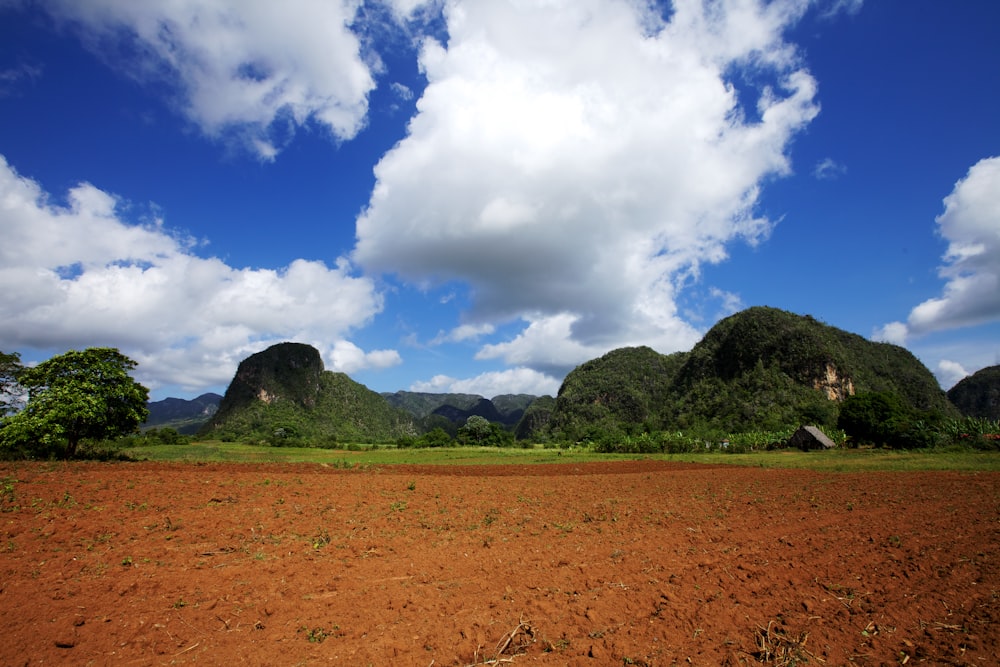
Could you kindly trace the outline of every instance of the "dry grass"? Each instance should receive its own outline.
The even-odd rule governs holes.
[[[795,636],[790,635],[780,626],[771,620],[766,627],[758,627],[755,633],[755,643],[757,650],[753,655],[758,662],[771,664],[781,667],[790,667],[807,663],[811,660],[824,662],[805,648],[809,636],[807,632],[803,632]]]

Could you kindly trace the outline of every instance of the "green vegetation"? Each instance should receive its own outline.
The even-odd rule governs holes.
[[[142,427],[143,430],[158,428],[171,428],[184,435],[192,435],[198,432],[207,422],[216,411],[223,396],[213,393],[205,393],[194,399],[167,398],[159,401],[150,402],[147,406],[149,410],[149,415]]]
[[[944,418],[939,412],[920,410],[909,405],[897,394],[890,392],[869,392],[847,397],[841,406],[837,425],[846,432],[853,442],[883,446],[900,449],[908,449],[934,446],[943,434],[941,427]]]
[[[472,415],[458,431],[458,442],[463,445],[505,447],[514,445],[514,436],[503,428],[499,423],[491,422],[482,416]]]
[[[215,414],[202,430],[201,435],[225,440],[258,442],[280,447],[293,446],[333,447],[340,441],[391,442],[401,436],[415,434],[415,429],[411,416],[391,406],[382,396],[353,381],[345,374],[325,371],[318,350],[308,345],[293,343],[282,343],[247,358],[240,365]]]
[[[829,429],[837,424],[840,402],[851,395],[872,392],[895,394],[906,408],[929,419],[940,420],[959,416],[932,375],[909,351],[897,346],[872,342],[812,319],[772,308],[754,307],[718,322],[690,352],[661,355],[648,348],[625,348],[580,366],[568,375],[561,388],[547,430],[552,439],[586,442],[618,442],[646,434],[660,440],[662,433],[682,432],[704,440],[717,440],[727,433],[753,431],[781,432],[809,423]]]
[[[607,460],[620,460],[621,456],[599,454],[583,448],[553,449],[532,448],[456,447],[453,442],[449,446],[429,448],[400,448],[392,446],[351,443],[335,450],[310,447],[276,447],[212,440],[195,442],[183,446],[155,445],[126,448],[122,452],[137,460],[175,461],[180,462],[287,463],[315,463],[340,468],[365,468],[377,465],[418,464],[449,464],[472,465],[537,463],[564,463]]]
[[[277,344],[244,360],[199,438],[227,444],[192,443],[189,435],[161,424],[212,413],[219,396],[206,394],[193,401],[169,399],[156,404],[158,427],[135,433],[134,398],[147,392],[127,375],[136,364],[107,347],[86,352],[110,357],[86,361],[97,380],[59,356],[33,369],[22,369],[17,355],[0,354],[0,395],[5,413],[25,388],[30,398],[26,408],[0,422],[0,445],[7,456],[73,456],[84,446],[105,457],[123,447],[134,456],[184,460],[316,461],[334,465],[354,465],[333,451],[359,452],[384,458],[383,449],[424,461],[430,455],[416,450],[439,450],[446,460],[456,448],[510,450],[516,444],[529,455],[541,451],[552,460],[566,460],[569,452],[587,451],[589,456],[705,456],[719,454],[732,458],[786,448],[793,432],[803,424],[817,425],[841,447],[877,447],[904,450],[952,447],[973,451],[1000,450],[1000,427],[994,417],[961,416],[924,366],[903,348],[868,341],[810,318],[759,306],[722,320],[690,352],[662,355],[647,347],[618,349],[580,366],[567,376],[557,396],[502,395],[490,400],[473,394],[374,393],[341,373],[327,372],[315,347],[296,343]],[[987,393],[995,376],[985,372],[976,386]],[[250,446],[266,446],[263,454]]]
[[[17,372],[17,383],[28,391],[28,400],[23,410],[3,420],[0,430],[0,451],[7,458],[76,457],[84,440],[93,442],[118,437],[135,431],[147,416],[148,390],[133,380],[129,373],[137,364],[114,348],[89,348],[82,351],[71,351],[54,357],[32,368],[24,368]]]
[[[543,440],[547,439],[549,431],[548,427],[556,404],[555,398],[546,395],[537,398],[526,407],[514,431],[515,438],[522,441]]]
[[[554,439],[586,441],[660,429],[664,427],[661,413],[664,405],[669,404],[672,381],[686,356],[681,353],[664,356],[647,347],[619,349],[579,366],[566,377],[556,399],[548,428]]]
[[[538,448],[451,447],[420,449],[402,449],[391,447],[356,446],[353,450],[329,450],[313,448],[275,448],[264,445],[249,445],[216,441],[203,441],[181,446],[157,445],[127,449],[126,453],[135,458],[161,461],[251,463],[307,463],[347,469],[361,469],[389,465],[475,465],[577,463],[626,460],[668,461],[770,468],[796,468],[834,472],[946,470],[971,471],[1000,471],[1000,454],[955,447],[908,451],[880,449],[842,449],[808,452],[793,450],[759,451],[741,454],[723,450],[670,454],[620,454],[596,452],[585,448]]]
[[[964,416],[1000,420],[1000,365],[996,365],[984,368],[958,382],[947,394],[948,398]]]
[[[382,396],[392,405],[408,412],[418,418],[424,418],[432,414],[436,410],[446,405],[463,410],[469,410],[484,397],[472,394],[452,393],[434,393],[399,391],[394,393],[383,393]]]
[[[0,351],[0,419],[17,410],[21,393],[21,388],[17,380],[19,374],[23,368],[20,362],[20,355],[16,353],[8,354]]]

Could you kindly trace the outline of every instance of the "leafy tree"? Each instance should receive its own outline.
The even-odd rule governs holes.
[[[458,441],[464,445],[507,447],[514,445],[514,437],[512,433],[504,429],[502,425],[495,422],[491,422],[484,417],[477,415],[472,415],[467,419],[465,424],[458,431]]]
[[[921,410],[913,407],[897,394],[892,392],[866,392],[849,397],[842,403],[837,424],[855,443],[866,443],[897,448],[920,448],[934,445],[943,423],[943,416],[935,410]]]
[[[504,447],[510,447],[514,445],[514,437],[513,433],[507,430],[500,424],[492,421],[489,425],[489,433],[484,444],[489,446]]]
[[[472,415],[467,419],[465,423],[458,431],[458,439],[464,444],[484,445],[489,438],[491,432],[490,423],[486,418],[478,415]]]
[[[19,353],[9,353],[0,352],[0,419],[8,414],[17,410],[21,393],[17,378],[22,369]]]
[[[421,436],[416,441],[416,446],[423,447],[446,447],[452,445],[452,437],[442,428],[436,427]]]
[[[884,392],[868,392],[849,397],[842,404],[837,425],[841,428],[856,442],[880,445],[890,444],[901,423],[906,420],[906,410],[898,396]]]
[[[71,351],[54,357],[33,368],[23,369],[18,375],[18,382],[28,391],[28,400],[24,410],[4,421],[0,434],[0,448],[12,453],[39,455],[58,453],[67,458],[75,457],[83,439],[101,440],[114,438],[133,432],[147,417],[148,390],[128,374],[138,364],[114,348],[89,348],[82,351]]]

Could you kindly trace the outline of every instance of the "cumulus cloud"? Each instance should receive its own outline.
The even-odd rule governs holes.
[[[945,282],[942,295],[925,301],[912,309],[905,323],[895,322],[886,325],[880,333],[889,332],[900,344],[908,337],[949,329],[979,325],[1000,320],[1000,157],[990,157],[980,161],[971,167],[965,177],[956,183],[952,192],[944,200],[945,211],[936,218],[939,234],[949,243],[939,275]]]
[[[375,87],[373,71],[379,64],[366,54],[352,27],[360,0],[176,0],[168,2],[136,2],[132,0],[44,0],[41,4],[57,19],[76,26],[83,40],[98,54],[114,53],[113,67],[130,66],[129,74],[147,83],[169,82],[176,89],[180,110],[207,135],[217,138],[231,132],[241,137],[263,160],[273,159],[287,139],[288,130],[312,120],[325,127],[339,140],[353,138],[364,125],[370,91]]]
[[[525,321],[525,330],[512,340],[484,347],[479,355],[554,373],[622,344],[649,344],[665,352],[690,347],[700,336],[677,312],[677,294],[698,277],[701,265],[725,260],[729,242],[758,243],[773,225],[755,212],[762,181],[789,173],[788,142],[818,113],[815,82],[781,34],[808,8],[808,2],[739,0],[677,1],[667,19],[645,4],[623,0],[579,0],[528,4],[484,0],[446,4],[447,44],[425,39],[419,61],[428,81],[406,137],[376,165],[377,184],[359,221],[353,259],[370,272],[389,272],[420,285],[459,280],[469,283],[474,300],[471,316],[477,322]]]
[[[399,365],[403,361],[397,350],[375,350],[366,352],[352,342],[345,340],[340,340],[335,342],[332,348],[324,355],[326,359],[325,365],[328,370],[350,374],[366,369],[383,369]]]
[[[970,374],[960,363],[949,360],[942,360],[937,364],[937,369],[935,374],[942,387],[949,389]]]
[[[892,322],[877,328],[876,328],[872,335],[872,339],[879,342],[884,342],[902,346],[906,344],[908,333],[906,324],[901,322]]]
[[[219,259],[198,257],[190,241],[172,234],[160,223],[132,225],[118,217],[116,198],[88,183],[71,189],[66,207],[53,206],[39,184],[18,174],[0,155],[0,294],[0,350],[61,349],[91,345],[113,345],[140,362],[139,375],[153,387],[173,384],[196,388],[228,383],[240,359],[275,342],[292,339],[310,343],[323,350],[334,369],[380,368],[399,363],[398,353],[389,349],[366,353],[342,338],[351,330],[366,323],[382,309],[382,299],[370,279],[355,276],[346,258],[329,267],[320,261],[297,260],[279,270],[230,267]]]
[[[552,377],[529,368],[519,367],[501,371],[483,373],[473,378],[459,379],[444,375],[436,375],[429,381],[413,383],[409,391],[437,393],[468,393],[490,398],[503,394],[555,395],[559,389],[560,381]]]

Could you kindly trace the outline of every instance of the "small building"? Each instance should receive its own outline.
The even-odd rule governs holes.
[[[836,447],[836,444],[824,433],[817,427],[812,426],[801,426],[791,437],[788,442],[789,446],[798,448],[803,450],[824,449],[831,449]]]

